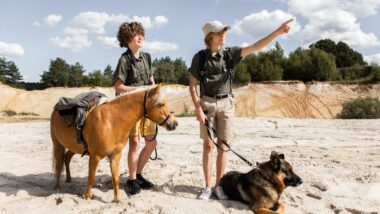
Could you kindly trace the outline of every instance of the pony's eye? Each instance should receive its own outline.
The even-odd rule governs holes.
[[[159,103],[158,106],[160,107],[164,107],[166,105],[163,103]]]

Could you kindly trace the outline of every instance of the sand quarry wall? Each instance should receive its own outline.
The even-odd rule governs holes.
[[[266,83],[252,84],[245,86],[234,88],[236,111],[236,116],[249,117],[295,118],[334,118],[341,111],[343,102],[357,98],[371,96],[380,98],[380,84],[349,84],[323,83],[317,82],[306,84],[299,82],[275,82],[271,83]],[[80,93],[88,91],[98,91],[106,95],[113,100],[114,96],[114,88],[109,88],[95,87],[67,88],[61,87],[42,90],[28,91],[13,88],[0,83],[0,111],[8,110],[12,110],[18,113],[22,112],[35,113],[41,118],[49,118],[53,107],[60,97],[74,97]],[[178,115],[187,109],[192,112],[193,108],[190,96],[188,91],[188,87],[180,85],[169,85],[164,86],[171,109]]]

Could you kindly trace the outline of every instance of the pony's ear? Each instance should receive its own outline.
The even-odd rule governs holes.
[[[152,89],[152,91],[153,93],[158,94],[160,92],[161,88],[162,85],[160,84],[156,86]]]

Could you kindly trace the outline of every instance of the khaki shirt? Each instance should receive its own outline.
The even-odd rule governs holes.
[[[206,60],[204,65],[207,81],[204,85],[204,94],[210,96],[220,95],[230,93],[231,89],[230,80],[231,82],[232,75],[229,75],[226,68],[226,63],[224,59],[224,51],[229,51],[232,59],[232,67],[234,72],[237,65],[240,61],[242,59],[241,54],[242,48],[238,47],[234,47],[227,49],[221,48],[219,52],[212,56],[210,50],[206,48]],[[193,56],[191,67],[189,68],[189,72],[200,82],[200,67],[201,69],[200,60],[200,54],[199,52]]]
[[[119,59],[115,72],[113,76],[113,86],[116,82],[118,78],[123,81],[125,85],[132,86],[138,86],[147,85],[151,84],[150,79],[153,75],[153,71],[151,67],[151,62],[149,62],[151,56],[147,53],[140,52],[140,56],[137,58],[128,50],[124,53],[123,53]]]

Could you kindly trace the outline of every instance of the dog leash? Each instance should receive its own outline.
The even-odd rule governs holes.
[[[242,160],[250,166],[253,167],[253,164],[241,155],[234,151],[227,142],[223,141],[221,141],[222,143],[226,145],[228,149],[226,150],[225,150],[218,145],[214,140],[214,137],[212,137],[210,129],[211,131],[212,129],[213,133],[216,133],[216,131],[214,127],[211,127],[211,126],[207,118],[205,120],[205,127],[206,125],[208,135],[211,140],[216,147],[224,152],[232,151],[230,152],[232,152]]]

